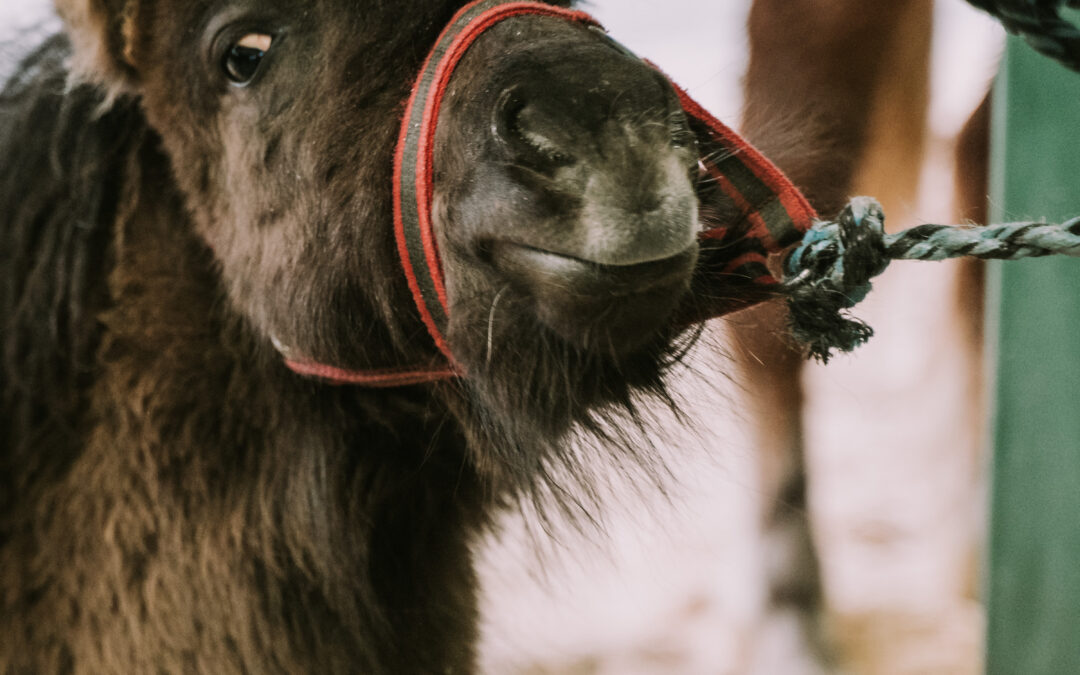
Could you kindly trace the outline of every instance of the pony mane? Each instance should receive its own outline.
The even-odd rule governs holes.
[[[0,203],[13,205],[0,232],[0,381],[0,482],[0,514],[33,485],[13,484],[14,466],[22,466],[17,475],[34,477],[21,482],[37,482],[61,472],[75,450],[78,420],[87,386],[90,382],[101,331],[97,317],[108,302],[107,279],[111,268],[112,222],[120,203],[124,152],[145,127],[133,101],[121,101],[105,111],[101,94],[88,85],[69,87],[66,63],[71,53],[68,38],[55,34],[22,59],[0,94],[0,150],[5,170],[0,173]]]

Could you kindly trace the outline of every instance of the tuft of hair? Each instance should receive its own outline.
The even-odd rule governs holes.
[[[702,336],[701,326],[662,336],[638,352],[626,356],[573,346],[549,333],[530,313],[509,303],[500,306],[500,318],[477,317],[478,328],[493,335],[483,370],[456,383],[469,438],[470,455],[482,474],[490,477],[494,500],[502,506],[530,513],[529,522],[545,534],[557,537],[559,531],[596,532],[604,529],[600,506],[614,492],[606,488],[613,479],[636,490],[664,493],[672,478],[664,440],[671,423],[690,425],[682,403],[667,385],[673,372],[686,368],[686,356]],[[602,326],[597,326],[596,339],[603,341]],[[470,340],[467,344],[484,344],[483,340]]]
[[[84,398],[101,333],[98,315],[107,302],[106,273],[111,266],[110,217],[121,206],[121,158],[141,127],[133,105],[117,105],[106,115],[91,115],[102,106],[102,95],[87,84],[69,91],[64,65],[71,51],[66,38],[55,35],[24,58],[0,94],[0,152],[6,164],[19,170],[0,172],[0,203],[12,205],[5,228],[0,229],[0,379],[0,408],[8,413],[0,419],[0,511],[17,500],[26,486],[6,485],[20,465],[22,475],[35,475],[44,480],[64,466],[77,441],[76,421],[85,406]]]
[[[84,84],[96,85],[102,93],[101,110],[109,108],[121,97],[135,94],[136,73],[130,60],[131,28],[138,6],[138,0],[56,0],[56,9],[71,40],[72,50],[67,64],[69,73],[69,89]]]
[[[705,468],[710,476],[727,466],[733,455],[726,451],[726,439],[715,436],[716,417],[743,420],[733,396],[742,386],[729,375],[726,332],[715,327],[685,335],[683,345],[688,348],[667,370],[663,392],[639,391],[632,395],[629,407],[617,405],[605,408],[564,434],[559,447],[517,448],[520,452],[545,459],[544,470],[491,525],[490,543],[480,549],[486,566],[492,564],[486,557],[511,555],[529,576],[542,585],[555,579],[567,565],[575,566],[591,558],[604,558],[612,553],[609,526],[627,522],[642,530],[670,525],[671,518],[686,519],[681,506],[686,490],[700,490],[697,480]]]

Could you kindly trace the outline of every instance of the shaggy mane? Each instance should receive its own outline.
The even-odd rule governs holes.
[[[25,57],[0,95],[0,151],[5,169],[0,175],[0,203],[13,207],[0,234],[0,336],[0,391],[1,477],[0,511],[3,515],[33,487],[29,479],[15,483],[15,476],[29,476],[35,481],[55,478],[78,448],[78,420],[86,407],[85,390],[94,377],[95,354],[102,334],[98,317],[108,304],[106,281],[111,264],[111,225],[118,207],[123,173],[120,159],[144,125],[132,102],[121,101],[105,114],[97,115],[104,98],[90,85],[69,89],[65,64],[71,55],[68,39],[57,34]]]

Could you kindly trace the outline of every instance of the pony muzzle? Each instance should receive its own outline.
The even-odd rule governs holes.
[[[547,109],[544,95],[505,96],[496,107],[490,132],[512,149],[519,176],[558,187],[559,180],[575,181],[574,164],[588,164],[588,144],[599,138],[607,165],[597,172],[579,168],[578,180],[622,178],[574,194],[547,189],[533,195],[580,198],[578,213],[600,227],[563,230],[559,238],[559,219],[544,221],[556,226],[549,240],[534,233],[490,241],[503,272],[538,296],[538,318],[546,324],[555,313],[561,315],[568,335],[578,330],[566,317],[595,321],[602,309],[589,299],[622,297],[610,332],[625,333],[631,345],[665,321],[673,325],[708,319],[762,301],[779,285],[767,267],[767,258],[799,240],[817,216],[812,207],[783,174],[747,142],[708,113],[649,64],[655,73],[621,92],[659,97],[646,105],[668,110],[665,122],[628,129],[619,114],[562,125],[566,112]],[[609,50],[640,66],[642,61],[604,34],[598,23],[587,14],[542,3],[477,0],[462,8],[444,29],[417,76],[402,119],[393,173],[394,230],[401,267],[419,316],[440,356],[429,365],[374,365],[368,370],[346,370],[297,358],[287,360],[292,370],[334,383],[387,387],[433,381],[466,374],[448,342],[450,303],[433,213],[435,152],[439,115],[457,66],[482,35],[512,17],[527,16],[567,22],[594,32]],[[670,296],[685,295],[691,270],[694,286],[702,280],[717,287],[684,315],[657,320],[669,312]],[[735,205],[730,220],[698,229],[695,206],[719,200]],[[570,293],[555,298],[559,278],[575,280]],[[640,163],[633,156],[659,153],[666,160]],[[560,61],[566,54],[537,52],[535,56]],[[604,106],[584,105],[578,111],[586,117]],[[499,184],[483,184],[482,189],[497,193]],[[627,228],[619,220],[641,219]],[[556,77],[547,86],[563,87]],[[512,189],[504,201],[516,198]]]

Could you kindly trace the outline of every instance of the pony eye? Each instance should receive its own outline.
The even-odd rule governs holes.
[[[254,77],[265,54],[271,46],[273,39],[269,34],[251,33],[244,36],[229,48],[222,61],[222,67],[229,80],[235,84],[242,85],[249,83]]]

